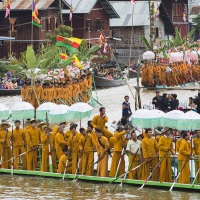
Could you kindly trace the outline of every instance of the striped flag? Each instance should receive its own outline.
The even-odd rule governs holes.
[[[186,16],[184,11],[183,14],[183,21],[186,22]]]
[[[101,30],[100,33],[99,42],[98,46],[101,48],[102,45],[105,40],[105,38]]]
[[[38,17],[39,14],[34,0],[32,0],[32,21],[33,25],[38,26],[36,27],[41,27],[41,23],[39,18]]]
[[[70,12],[69,17],[69,21],[72,21],[72,15],[73,9],[72,11],[72,6],[70,6]]]
[[[6,5],[6,11],[5,18],[7,18],[10,14],[10,0],[7,0]]]
[[[103,53],[107,53],[108,48],[108,44],[107,41],[105,41],[104,46]]]
[[[136,3],[136,0],[131,0],[131,3],[134,4]]]

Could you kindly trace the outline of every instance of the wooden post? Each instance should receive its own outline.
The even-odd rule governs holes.
[[[60,17],[60,21],[61,25],[63,25],[63,21],[62,12],[62,0],[59,0],[59,7]]]

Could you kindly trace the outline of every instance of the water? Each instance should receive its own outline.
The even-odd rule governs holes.
[[[179,199],[184,200],[200,200],[200,193],[184,192],[176,191],[170,192],[166,190],[162,190],[149,188],[145,187],[142,191],[136,190],[139,188],[128,185],[124,185],[122,190],[118,185],[114,192],[114,185],[109,186],[110,192],[105,192],[108,188],[108,184],[97,184],[79,181],[75,182],[72,182],[68,180],[55,179],[36,177],[20,176],[16,176],[4,175],[0,174],[0,200],[7,199],[54,199],[72,199],[77,200],[83,199],[87,200],[96,199],[103,199],[107,200],[120,199],[142,199],[146,200],[150,199],[171,200],[175,200]],[[99,90],[98,93],[99,102],[106,107],[106,113],[109,118],[108,126],[111,131],[110,124],[115,120],[119,120],[121,116],[121,105],[124,99],[125,94],[130,96],[131,107],[134,111],[134,99],[130,90],[128,86],[121,86],[121,87]],[[169,93],[177,93],[179,101],[186,101],[190,96],[194,97],[197,93],[197,91],[182,91],[178,90],[171,91],[166,92]],[[11,108],[14,102],[18,102],[22,100],[20,96],[15,96],[13,97],[0,97],[0,103],[4,104]],[[149,104],[151,100],[155,94],[155,91],[149,91],[141,91],[142,104]],[[98,113],[99,105],[94,110],[92,114],[91,118]],[[130,80],[130,87],[133,88],[132,86],[137,84],[135,80]],[[83,127],[86,127],[87,118],[81,122]],[[135,92],[133,89],[133,95]],[[165,91],[163,90],[161,93]]]

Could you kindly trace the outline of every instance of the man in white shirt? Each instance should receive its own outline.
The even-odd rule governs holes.
[[[141,164],[141,141],[137,139],[137,134],[134,132],[131,133],[131,138],[128,143],[127,145],[126,152],[129,153],[129,170],[132,169],[137,166]],[[142,178],[142,172],[141,168],[139,168],[129,173],[129,179],[135,179],[137,174],[137,177],[140,181]]]

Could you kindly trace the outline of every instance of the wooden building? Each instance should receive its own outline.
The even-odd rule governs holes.
[[[39,18],[42,24],[41,28],[33,26],[33,35],[32,32],[32,0],[10,0],[11,6],[10,18],[9,17],[5,19],[5,15],[6,1],[0,3],[0,36],[7,36],[7,37],[11,36],[15,38],[15,39],[11,41],[11,52],[17,57],[19,57],[20,53],[26,51],[27,45],[31,45],[31,39],[35,49],[37,49],[40,44],[47,42],[46,37],[46,33],[53,33],[54,29],[60,25],[59,8],[58,0],[41,0],[35,1],[39,3],[37,3],[37,8],[39,12]],[[10,51],[10,40],[1,41],[0,52],[0,59],[4,58],[8,58],[8,55]],[[63,8],[67,8],[65,1],[63,1]],[[10,34],[10,24],[11,22],[12,30]]]

